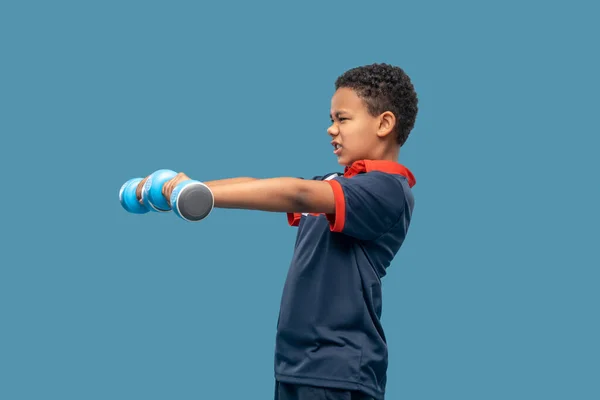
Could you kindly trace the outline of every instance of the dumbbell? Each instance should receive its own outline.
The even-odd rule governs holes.
[[[208,186],[201,182],[194,180],[189,180],[179,183],[173,190],[170,197],[170,202],[173,210],[176,215],[184,220],[191,222],[197,222],[204,219],[210,214],[214,207],[214,197],[212,192]]]
[[[177,216],[187,221],[194,222],[200,221],[208,216],[214,207],[214,198],[211,190],[204,184],[198,181],[192,180],[181,182],[173,191],[170,197],[171,207],[162,193],[163,185],[178,174],[173,171],[164,169],[156,171],[148,177],[142,189],[141,204],[136,195],[136,190],[143,178],[133,178],[126,182],[120,189],[119,198],[122,206],[129,212],[139,214],[144,214],[151,211],[158,212],[166,212],[172,209]]]
[[[172,210],[179,217],[187,221],[191,221],[195,222],[204,219],[212,210],[214,206],[214,201],[212,193],[206,185],[198,181],[192,180],[181,182],[173,191],[169,200],[163,195],[162,190],[165,183],[175,177],[177,173],[171,170],[165,169],[161,169],[156,171],[149,176],[142,188],[142,202],[150,206],[151,211],[164,212]]]
[[[141,203],[138,199],[136,193],[138,187],[143,178],[134,178],[127,181],[121,188],[119,192],[119,197],[121,205],[129,212],[137,214],[144,214],[150,212],[167,212],[171,210],[166,199],[162,194],[162,188],[165,182],[175,177],[176,172],[164,169],[156,171],[150,175],[144,184],[141,191]]]

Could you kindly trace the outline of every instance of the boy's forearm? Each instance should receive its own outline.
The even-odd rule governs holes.
[[[333,213],[335,209],[333,191],[328,183],[320,181],[312,181],[288,177],[281,178],[257,179],[248,178],[243,181],[230,181],[235,184],[210,184],[210,182],[204,182],[212,190],[214,197],[215,207],[280,212],[314,212]]]

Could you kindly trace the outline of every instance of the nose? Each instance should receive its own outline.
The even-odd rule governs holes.
[[[328,129],[327,128],[327,133],[331,136],[335,136],[339,134],[339,129],[337,125],[334,121]]]

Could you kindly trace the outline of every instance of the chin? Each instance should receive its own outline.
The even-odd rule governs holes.
[[[344,167],[353,165],[353,161],[347,157],[341,156],[342,157],[338,157],[338,164],[339,164]]]

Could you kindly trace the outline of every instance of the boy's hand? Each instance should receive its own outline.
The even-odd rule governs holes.
[[[163,197],[164,195],[168,203],[170,203],[170,196],[175,187],[181,182],[192,179],[183,173],[178,173],[174,178],[168,181],[163,185],[162,191]],[[142,200],[142,190],[145,183],[148,180],[149,176],[146,176],[138,185],[136,189],[136,196],[139,202],[142,203],[141,198]]]
[[[184,181],[191,180],[187,175],[181,172],[180,171],[175,177],[168,181],[163,185],[162,192],[163,196],[166,198],[168,203],[170,204],[170,199],[172,191],[173,191],[178,184]]]

